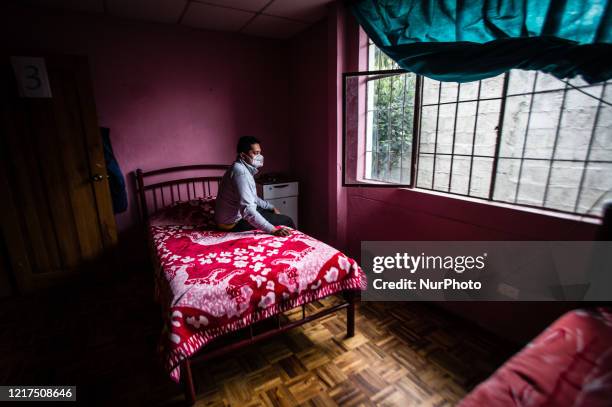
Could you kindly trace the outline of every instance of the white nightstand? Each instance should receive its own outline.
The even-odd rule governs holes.
[[[257,184],[257,188],[258,194],[261,198],[270,202],[283,214],[290,216],[294,222],[297,229],[298,225],[298,182],[277,182],[275,183],[271,183]]]

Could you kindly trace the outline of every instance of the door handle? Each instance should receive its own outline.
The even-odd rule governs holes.
[[[89,179],[94,182],[99,182],[103,180],[104,180],[105,176],[104,176],[101,174],[95,174]],[[108,177],[110,176],[106,175],[106,178],[110,178]]]

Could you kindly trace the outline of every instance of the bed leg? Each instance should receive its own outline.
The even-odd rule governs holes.
[[[184,392],[187,405],[192,406],[195,402],[195,390],[191,368],[191,364],[189,359],[185,359],[182,363],[182,375],[184,388]]]
[[[343,293],[345,299],[349,304],[347,308],[347,337],[353,337],[355,333],[355,291],[347,291]]]

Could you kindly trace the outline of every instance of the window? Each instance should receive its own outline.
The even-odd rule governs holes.
[[[382,74],[369,77],[366,82],[367,102],[366,125],[365,170],[364,179],[392,183],[409,184],[411,167],[415,105],[416,75],[409,73],[401,73],[388,75]],[[384,54],[375,46],[370,45],[369,50],[369,71],[390,70],[398,70],[397,64]]]
[[[391,186],[414,186],[415,140],[414,135],[418,120],[418,93],[421,87],[419,83],[421,79],[415,75],[399,69],[396,63],[374,46],[369,46],[369,71],[361,74],[345,76],[344,88],[345,100],[344,108],[345,138],[344,148],[345,163],[344,180],[346,185],[364,185],[371,184]]]
[[[345,185],[403,186],[584,215],[598,215],[605,200],[612,197],[612,106],[600,102],[612,100],[612,82],[590,85],[579,79],[564,82],[542,72],[514,70],[506,74],[476,82],[464,83],[439,82],[404,72],[374,45],[369,44],[369,72],[345,74],[345,161],[344,172]]]

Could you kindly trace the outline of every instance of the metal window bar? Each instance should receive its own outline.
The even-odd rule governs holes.
[[[407,72],[403,71],[396,71],[398,72],[392,71],[381,71],[383,72],[387,72],[387,73],[371,74],[366,77],[365,81],[368,82],[376,80],[383,79],[388,77],[392,77],[404,74]]]
[[[421,108],[423,96],[422,88],[423,76],[417,75],[415,79],[415,94],[413,110],[413,120],[412,139],[411,162],[410,184],[410,188],[416,188],[417,184],[420,143]]]
[[[451,149],[450,166],[449,181],[448,185],[447,192],[451,191],[453,171],[454,159],[455,145],[456,141],[457,119],[458,114],[459,100],[461,89],[461,85],[459,82],[457,88],[457,93],[455,107],[454,120],[453,127],[452,144]]]
[[[373,113],[373,123],[374,123],[372,131],[373,135],[375,139],[372,144],[375,146],[372,156],[375,162],[375,172],[372,176],[373,179],[378,179],[380,172],[379,147],[379,140],[380,136],[377,130],[377,122],[379,111],[375,110]],[[380,98],[380,83],[376,81],[375,90],[377,100],[381,99]]]
[[[368,143],[367,139],[368,137],[368,125],[370,121],[368,117],[369,114],[375,115],[375,112],[368,111],[368,99],[370,96],[370,87],[372,84],[368,81],[366,81],[365,86],[365,96],[366,100],[364,102],[366,107],[365,122],[365,127],[364,134],[365,132],[364,143],[364,154],[365,160],[368,160],[368,151],[367,147]],[[343,134],[343,148],[342,155],[344,160],[346,159],[345,154],[346,154],[345,147],[346,140],[345,139],[345,134]],[[363,178],[367,180],[367,165],[368,164],[364,163],[363,168]],[[343,108],[343,114],[342,123],[344,129],[346,126],[346,117],[345,108]],[[343,94],[346,94],[346,79],[344,79],[342,84],[343,88]],[[346,176],[345,171],[343,168],[343,185],[345,182],[345,178]],[[369,50],[368,48],[368,64],[369,62]],[[370,174],[371,176],[372,169],[370,165]],[[371,122],[374,123],[374,115]]]
[[[551,154],[551,161],[548,167],[545,188],[545,190],[542,201],[542,207],[546,207],[546,203],[548,195],[553,166],[555,161],[555,157],[557,149],[562,122],[566,104],[568,87],[566,82],[563,91],[562,101],[557,124],[554,141],[553,148]]]
[[[556,213],[578,215],[584,218],[601,218],[601,215],[596,215],[585,213],[576,213],[565,210],[558,209],[554,208],[543,208],[542,206],[522,203],[516,203],[508,202],[500,200],[490,200],[486,198],[477,198],[482,199],[487,202],[496,202],[502,204],[508,204],[513,206],[544,210]],[[466,197],[467,195],[462,193],[454,192],[443,192],[446,194],[452,195],[460,197]],[[433,189],[419,187],[415,189],[417,189],[429,191]]]
[[[392,136],[391,125],[392,121],[391,112],[391,107],[393,99],[394,89],[394,85],[395,77],[390,77],[390,86],[389,97],[387,105],[387,121],[388,119],[387,126],[387,154],[386,159],[387,173],[384,179],[390,179],[391,171],[391,144]]]
[[[531,91],[527,92],[515,93],[508,95],[509,97],[526,96],[534,94],[541,94],[561,92],[565,89],[561,86],[560,88],[548,89],[541,90],[535,91],[535,89]],[[461,100],[460,103],[477,102],[497,100],[501,99],[501,97],[485,97],[478,99],[471,99]],[[457,103],[454,101],[446,101],[448,102],[433,103],[423,104],[424,107],[430,106],[434,106],[452,104]],[[567,90],[578,89],[585,89],[597,87],[599,85],[586,85],[570,87],[571,88]],[[594,95],[591,94],[591,96],[596,96]]]
[[[585,162],[585,160],[579,159],[564,159],[560,158],[556,159],[549,158],[533,157],[526,157],[521,159],[520,157],[504,156],[501,155],[497,158],[501,159],[514,160],[532,161],[555,162],[569,162],[578,163]],[[469,154],[455,153],[454,155],[457,157],[463,157],[486,158],[492,159],[496,157],[492,155]],[[612,164],[612,160],[590,160],[589,163]],[[451,156],[451,153],[443,153],[439,152],[435,154],[438,156]],[[435,153],[429,152],[421,152],[420,155],[432,155]]]
[[[404,129],[406,96],[407,78],[407,74],[403,75],[404,82],[403,80],[403,84],[402,107],[401,120],[400,135],[401,139],[400,146],[399,171],[399,182],[402,183],[403,175],[403,161],[404,139]]]
[[[506,72],[504,75],[502,92],[502,96],[499,117],[498,124],[496,128],[496,133],[495,150],[492,168],[491,172],[491,176],[489,190],[489,200],[493,200],[496,183],[497,171],[498,166],[499,162],[499,156],[501,144],[501,138],[503,134],[503,127],[507,97],[507,93],[509,81],[509,73]]]
[[[437,154],[438,136],[439,121],[440,113],[440,107],[439,103],[436,109],[436,119],[435,130],[434,149],[433,158],[432,175],[431,188],[433,191],[435,183],[436,163],[437,157],[436,152]],[[437,82],[439,83],[438,96],[438,103],[441,101],[442,82]]]
[[[480,99],[482,83],[481,79],[478,83],[477,95],[476,104],[476,108],[472,138],[471,147],[470,163],[469,172],[467,194],[471,196],[471,189],[473,170],[474,157],[475,149],[475,145],[477,129],[479,113],[480,103]]]
[[[529,107],[527,121],[523,139],[523,144],[521,150],[521,158],[517,180],[517,184],[514,195],[513,203],[517,203],[520,190],[522,174],[523,170],[523,165],[524,161],[531,122],[533,103],[534,99],[536,95],[535,91],[537,84],[539,73],[537,70],[534,76],[534,81],[532,86],[532,90]]]
[[[605,95],[605,93],[607,82],[604,82],[601,91],[600,96],[597,107],[592,130],[591,133],[583,167],[579,184],[578,192],[574,206],[574,212],[577,212],[580,200],[582,190],[584,185],[584,181],[588,165],[591,161],[590,160],[591,153],[595,137],[596,130],[598,125],[602,106],[602,102],[601,101]]]

